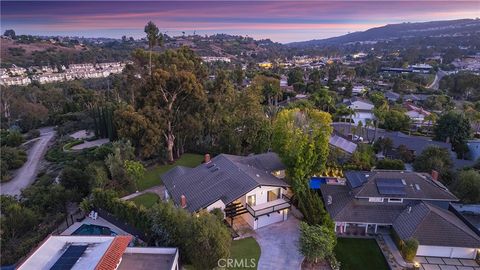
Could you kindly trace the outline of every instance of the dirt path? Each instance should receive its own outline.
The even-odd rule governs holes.
[[[28,152],[28,158],[24,165],[17,171],[15,177],[8,182],[0,184],[0,194],[13,195],[20,195],[20,191],[34,182],[38,171],[39,164],[46,152],[49,142],[52,140],[56,133],[53,129],[53,127],[48,127],[40,129],[41,134],[32,147]]]

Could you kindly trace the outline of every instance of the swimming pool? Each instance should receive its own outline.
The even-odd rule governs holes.
[[[117,235],[116,233],[110,230],[110,228],[103,226],[88,224],[82,224],[79,228],[72,233],[72,235]]]

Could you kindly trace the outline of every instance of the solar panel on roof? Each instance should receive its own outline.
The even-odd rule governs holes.
[[[358,187],[364,184],[367,180],[368,176],[363,173],[359,172],[346,172],[345,175],[351,187],[354,188]]]
[[[82,255],[86,249],[87,249],[88,245],[70,245],[67,249],[56,262],[50,269],[51,270],[68,270],[72,269],[75,264]]]
[[[376,183],[378,191],[381,195],[406,195],[405,187],[403,183],[402,179],[394,179],[378,178],[380,179],[376,179]]]

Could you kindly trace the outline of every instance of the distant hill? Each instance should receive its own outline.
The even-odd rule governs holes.
[[[389,40],[400,38],[431,37],[447,37],[473,35],[480,35],[480,19],[462,19],[460,20],[440,21],[413,23],[390,24],[380,27],[372,28],[365,31],[352,33],[337,37],[299,42],[295,42],[286,44],[291,47],[301,47],[339,45],[358,42],[365,43]]]

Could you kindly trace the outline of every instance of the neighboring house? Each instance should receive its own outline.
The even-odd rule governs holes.
[[[428,100],[426,99],[432,95],[420,94],[406,94],[408,95],[404,95],[403,100],[405,101],[412,102],[416,104],[419,102],[422,102]]]
[[[364,126],[365,124],[367,119],[371,119],[372,120],[375,118],[373,112],[374,106],[370,101],[363,99],[355,97],[345,102],[344,104],[355,112],[353,116],[345,116],[345,118],[351,118],[354,124],[358,124],[361,121]]]
[[[337,148],[350,155],[354,153],[358,145],[334,133],[330,136],[329,142],[330,146]]]
[[[384,95],[387,100],[391,102],[396,102],[399,98],[400,100],[400,94],[396,93],[392,91],[389,91],[384,94],[386,95]]]
[[[417,255],[426,256],[443,256],[455,258],[474,258],[476,254],[476,249],[480,247],[480,238],[458,218],[447,210],[450,203],[459,200],[444,186],[428,174],[402,171],[372,171],[368,172],[353,171],[345,173],[346,185],[332,184],[321,185],[322,196],[327,210],[335,223],[335,231],[340,234],[352,232],[364,234],[369,233],[376,233],[381,229],[388,232],[392,227],[402,239],[416,237],[420,244]],[[449,249],[450,253],[446,255],[445,251]]]
[[[210,211],[216,208],[220,208],[233,224],[235,218],[243,218],[254,230],[273,223],[287,220],[290,201],[285,195],[289,185],[283,180],[285,168],[277,154],[271,152],[262,154],[246,156],[240,156],[221,154],[210,160],[210,156],[205,154],[205,163],[193,168],[188,168],[180,166],[176,166],[161,176],[166,188],[166,197],[171,198],[176,205],[192,212],[204,210]]]
[[[365,86],[361,85],[355,85],[352,89],[352,94],[355,95],[360,95],[364,94],[367,90],[367,88]]]
[[[419,107],[407,102],[407,103],[404,104],[404,108],[408,111],[405,114],[409,117],[414,125],[418,127],[421,126],[428,125],[429,123],[425,121],[425,118],[431,114],[431,113],[427,111],[420,107]]]
[[[480,249],[480,237],[460,219],[453,213],[447,210],[426,202],[420,202],[406,208],[396,219],[393,224],[393,228],[401,240],[405,240],[413,237],[419,241],[419,245],[417,251],[417,256],[433,256],[438,257],[461,258],[476,259],[477,249]]]
[[[144,247],[129,247],[132,240],[132,236],[84,236],[86,235],[56,236],[51,235],[23,261],[19,263],[16,269],[23,270],[38,269],[38,270],[61,269],[73,269],[71,270],[92,269],[143,270],[152,269],[152,265],[157,269],[179,270],[179,264],[178,266],[179,254],[178,249],[174,248]]]

